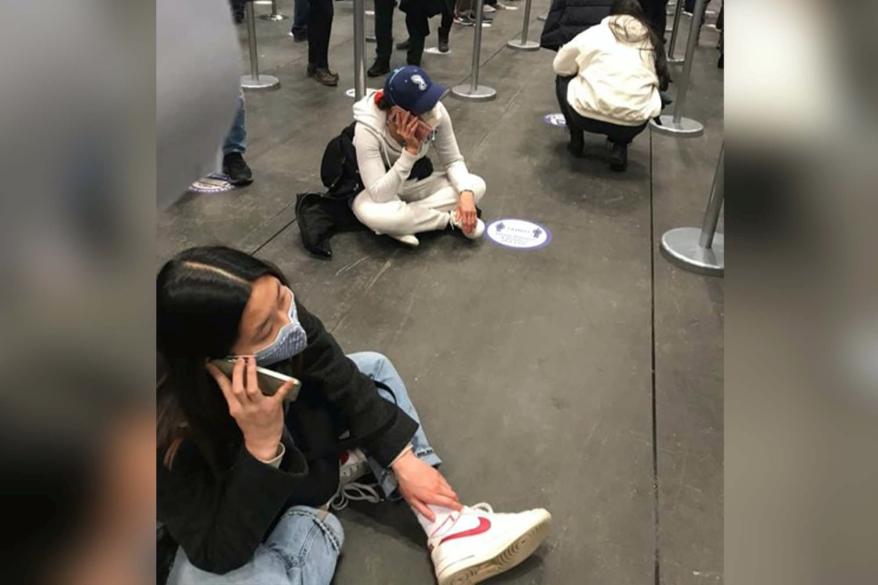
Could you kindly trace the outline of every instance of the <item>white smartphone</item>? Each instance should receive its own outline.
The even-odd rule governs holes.
[[[267,396],[273,396],[280,388],[285,383],[291,381],[294,383],[293,387],[286,396],[284,400],[290,402],[296,400],[301,387],[301,383],[298,379],[264,368],[257,366],[257,377],[260,389],[263,394]],[[235,363],[235,358],[227,358],[223,359],[216,359],[211,362],[231,379]]]

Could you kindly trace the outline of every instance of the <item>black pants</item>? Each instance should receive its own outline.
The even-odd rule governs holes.
[[[374,0],[375,22],[376,50],[376,59],[385,61],[389,63],[392,54],[393,46],[393,37],[392,30],[394,9],[397,5],[396,0]]]
[[[308,25],[308,55],[309,67],[328,68],[328,50],[334,13],[333,0],[310,0],[310,9]]]
[[[556,79],[556,94],[561,111],[564,116],[568,130],[573,136],[584,131],[607,136],[610,141],[616,144],[627,145],[646,128],[648,122],[637,126],[625,126],[585,117],[579,114],[567,101],[567,89],[572,77],[558,77]]]
[[[407,55],[407,64],[420,66],[426,38],[430,34],[428,13],[424,10],[425,2],[410,2],[407,8],[406,17],[406,25],[409,36],[409,47]],[[442,21],[438,32],[440,37],[448,37],[453,20],[453,12],[451,7],[450,0],[445,0],[442,4]]]
[[[646,16],[651,25],[660,38],[664,38],[667,24],[667,5],[670,0],[639,0]]]

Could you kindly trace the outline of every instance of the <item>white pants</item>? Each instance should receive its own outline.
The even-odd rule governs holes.
[[[421,181],[407,181],[398,195],[399,199],[384,203],[375,203],[365,189],[353,199],[352,210],[360,222],[379,234],[398,235],[411,235],[422,232],[443,229],[447,227],[450,217],[448,212],[456,208],[459,200],[459,194],[444,172],[436,172]],[[477,205],[485,193],[486,187],[484,180],[477,176],[470,175],[475,184],[473,191]]]

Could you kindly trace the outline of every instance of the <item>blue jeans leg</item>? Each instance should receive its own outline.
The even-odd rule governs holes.
[[[238,106],[233,123],[226,137],[223,147],[223,155],[235,152],[244,153],[246,150],[246,144],[247,136],[245,124],[245,105],[243,93],[241,91],[238,98]]]
[[[441,464],[441,460],[434,452],[428,441],[416,410],[408,394],[403,381],[389,359],[380,353],[372,352],[361,352],[348,355],[361,372],[373,379],[383,383],[393,390],[393,397],[383,389],[378,389],[379,394],[389,401],[394,402],[409,416],[420,424],[411,441],[414,453],[417,457],[432,466],[437,467]],[[383,467],[376,461],[370,458],[368,462],[383,491],[388,498],[395,499],[398,485],[392,470]]]
[[[219,575],[202,571],[191,564],[183,551],[179,548],[167,585],[329,585],[334,575],[338,556],[344,541],[344,533],[341,525],[334,515],[304,506],[295,506],[286,511],[264,543],[259,545],[252,560],[244,566],[223,575]]]

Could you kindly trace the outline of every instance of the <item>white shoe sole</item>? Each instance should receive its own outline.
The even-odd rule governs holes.
[[[502,547],[487,559],[447,574],[438,579],[438,585],[473,585],[505,572],[522,563],[536,551],[549,534],[551,514],[544,510],[539,519],[512,543]]]

